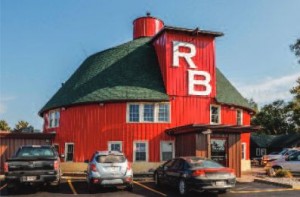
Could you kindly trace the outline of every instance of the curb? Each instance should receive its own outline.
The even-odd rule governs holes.
[[[265,180],[261,179],[254,178],[254,182],[263,183],[272,185],[279,186],[287,188],[291,188],[295,189],[292,185],[288,184],[281,183],[270,181]]]

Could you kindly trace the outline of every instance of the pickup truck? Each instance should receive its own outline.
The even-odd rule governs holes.
[[[7,184],[7,191],[10,193],[16,191],[19,186],[24,184],[29,185],[36,185],[40,184],[45,185],[45,184],[53,186],[55,189],[59,189],[59,186],[61,178],[60,159],[58,154],[54,147],[49,145],[27,145],[25,146],[21,146],[17,151],[14,156],[6,160],[4,164],[5,180]]]

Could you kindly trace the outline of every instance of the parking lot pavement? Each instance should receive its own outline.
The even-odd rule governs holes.
[[[111,197],[136,197],[140,196],[147,197],[168,197],[170,196],[175,197],[180,196],[177,189],[172,188],[167,186],[163,186],[159,188],[156,188],[153,181],[143,181],[135,182],[134,188],[134,192],[129,192],[122,189],[111,188],[99,189],[96,193],[92,195],[87,192],[87,186],[84,180],[73,180],[69,179],[67,180],[63,180],[61,183],[60,191],[56,191],[45,187],[36,188],[28,187],[24,187],[16,192],[15,196],[34,196],[38,197],[40,196],[44,197],[53,196],[77,195],[84,196],[97,196],[102,197],[106,196]],[[277,197],[293,196],[298,197],[300,194],[300,190],[296,190],[275,186],[259,183],[251,182],[253,183],[238,183],[234,189],[229,191],[225,194],[219,195],[216,193],[205,193],[191,192],[188,196],[194,197],[198,196],[217,197],[235,197],[252,196],[256,197],[261,196],[279,196]],[[0,191],[0,196],[7,196],[6,187],[2,184]]]

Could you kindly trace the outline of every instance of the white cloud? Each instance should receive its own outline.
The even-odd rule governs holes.
[[[0,114],[5,114],[7,110],[7,107],[6,102],[8,102],[15,99],[15,97],[11,96],[7,96],[5,97],[0,97]]]
[[[237,85],[237,89],[242,93],[244,97],[249,98],[253,98],[255,102],[257,102],[260,106],[274,101],[280,99],[287,101],[291,99],[292,97],[291,92],[290,94],[290,89],[296,85],[296,80],[300,77],[300,73],[296,73],[294,74],[285,76],[278,78],[270,78],[270,77],[258,83],[254,84],[241,85]]]

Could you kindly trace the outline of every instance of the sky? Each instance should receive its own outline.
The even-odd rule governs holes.
[[[21,120],[25,120],[36,129],[42,129],[43,119],[38,116],[38,112],[87,57],[95,53],[132,40],[132,23],[134,19],[143,16],[148,12],[164,21],[166,25],[193,29],[197,27],[203,30],[207,30],[223,32],[224,36],[216,39],[216,65],[245,98],[253,98],[261,107],[278,99],[289,101],[293,96],[288,92],[296,84],[296,80],[300,75],[300,67],[296,58],[289,48],[300,36],[300,0],[294,0],[184,0],[151,0],[112,0],[108,1],[90,0],[0,0],[0,7],[0,35],[0,119],[7,121],[10,127],[14,128],[16,123]]]

